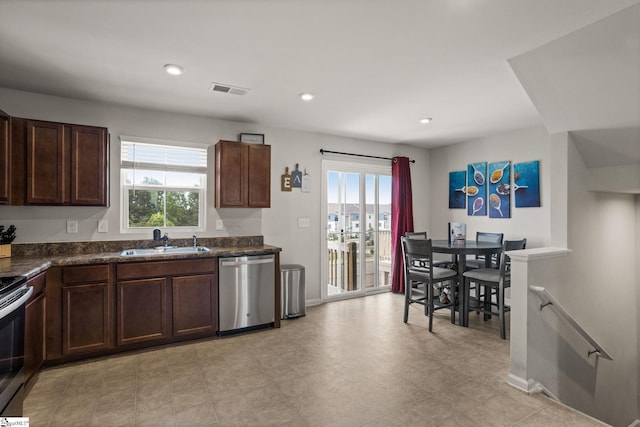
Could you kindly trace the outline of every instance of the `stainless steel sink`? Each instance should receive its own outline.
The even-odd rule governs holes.
[[[145,249],[128,249],[124,250],[119,254],[122,256],[134,256],[138,255],[142,256],[149,255],[174,254],[185,254],[205,252],[210,252],[211,250],[207,247],[202,246],[192,247],[162,246],[158,246],[160,247]]]

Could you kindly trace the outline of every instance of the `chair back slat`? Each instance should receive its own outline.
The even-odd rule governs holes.
[[[404,236],[408,239],[427,239],[427,232],[406,232]]]
[[[502,250],[500,257],[500,268],[501,272],[500,276],[501,280],[510,281],[511,259],[506,253],[507,251],[518,250],[522,250],[526,248],[527,238],[519,240],[504,240]]]
[[[432,258],[432,243],[431,239],[411,238],[402,237],[402,244],[405,260],[405,264],[409,270],[414,269],[420,270],[421,273],[428,272],[431,270]]]
[[[476,241],[479,242],[484,242],[497,243],[502,244],[503,242],[503,238],[504,234],[502,233],[479,232],[477,232],[476,235]]]

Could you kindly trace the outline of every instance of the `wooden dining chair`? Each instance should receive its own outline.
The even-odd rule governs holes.
[[[527,240],[524,239],[520,240],[507,240],[503,242],[502,250],[499,258],[498,268],[480,268],[467,271],[463,273],[464,278],[463,291],[463,308],[464,324],[468,325],[468,314],[470,310],[484,313],[485,321],[493,315],[499,315],[500,331],[500,335],[502,339],[506,339],[506,330],[505,313],[510,311],[510,307],[505,306],[505,289],[510,287],[510,272],[511,266],[510,257],[505,253],[508,251],[525,249]],[[470,308],[470,290],[472,282],[476,284],[476,307]],[[483,292],[479,292],[481,286]],[[494,303],[494,296],[497,298]]]
[[[401,239],[404,261],[405,294],[404,317],[404,323],[408,322],[409,305],[416,303],[424,306],[424,314],[429,317],[429,331],[432,331],[434,311],[443,308],[451,308],[451,322],[455,323],[456,283],[457,272],[433,266],[433,260],[432,243],[430,239],[415,239],[403,237]],[[451,281],[451,295],[448,302],[443,302],[434,297],[435,285]]]
[[[476,232],[476,242],[486,242],[502,244],[503,242],[503,233],[481,232]],[[485,255],[477,255],[473,257],[468,257],[466,260],[466,269],[485,268]],[[498,259],[498,255],[492,255],[492,263],[491,267],[497,268]]]

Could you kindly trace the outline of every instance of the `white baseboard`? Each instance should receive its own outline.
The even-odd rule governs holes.
[[[542,393],[556,401],[560,400],[542,384],[539,382],[532,379],[526,380],[511,373],[510,373],[506,379],[507,384],[513,387],[529,394]]]
[[[525,392],[529,393],[528,381],[511,373],[510,372],[506,380],[507,384],[515,388]]]

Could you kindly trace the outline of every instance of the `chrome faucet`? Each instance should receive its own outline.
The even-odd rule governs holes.
[[[193,245],[194,249],[197,248],[197,239],[196,235],[193,235]]]
[[[168,245],[169,237],[167,233],[165,233],[162,237],[163,243],[164,241],[164,247],[166,248]]]

